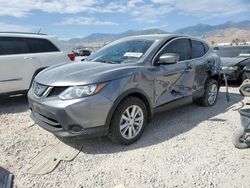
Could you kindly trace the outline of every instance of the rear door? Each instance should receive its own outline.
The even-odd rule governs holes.
[[[207,72],[209,68],[209,66],[213,64],[214,62],[213,57],[211,60],[211,58],[208,54],[209,47],[204,43],[200,41],[191,39],[192,55],[192,59],[191,63],[194,71],[194,90],[197,91],[201,91],[205,88],[204,87],[207,77]]]
[[[38,60],[28,54],[28,50],[27,45],[24,38],[18,37],[0,37],[0,93],[4,93],[16,91],[25,90],[29,88],[30,80],[31,75],[33,71],[33,64]]]
[[[180,57],[179,62],[175,64],[155,66],[155,105],[156,107],[174,100],[182,98],[188,96],[192,95],[192,89],[194,80],[193,71],[192,65],[190,64],[191,54],[191,47],[190,40],[186,38],[182,38],[178,39],[174,39],[164,46],[156,56],[156,61],[162,54],[169,53],[177,53]]]
[[[32,53],[40,60],[41,66],[40,68],[44,68],[61,63],[65,63],[65,62],[69,61],[69,60],[64,52],[60,51],[60,49],[49,40],[48,39],[34,38],[26,38],[28,45],[28,46],[30,53]]]

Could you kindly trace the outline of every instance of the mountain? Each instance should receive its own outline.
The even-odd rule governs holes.
[[[227,28],[229,29],[214,30],[216,31],[209,32],[203,35],[202,38],[209,42],[222,43],[226,42],[230,42],[235,39],[238,38],[241,40],[250,41],[250,30],[241,29],[233,28]]]
[[[167,34],[167,32],[159,29],[148,29],[146,30],[137,30],[139,31],[133,30],[129,30],[125,32],[116,34],[112,33],[94,33],[87,36],[83,38],[73,38],[67,41],[62,41],[65,43],[78,43],[95,42],[100,42],[111,41],[124,37],[138,35],[156,34]]]
[[[175,31],[174,33],[177,34],[188,35],[195,36],[199,36],[207,32],[210,32],[214,30],[214,27],[210,25],[202,24],[198,24],[198,25],[186,27]]]
[[[213,41],[217,43],[226,42],[231,42],[233,39],[238,38],[242,40],[250,41],[250,20],[247,20],[239,22],[227,22],[222,24],[216,25],[200,24],[179,29],[173,32],[173,33],[177,34],[188,35],[199,37],[204,39],[210,42]],[[146,30],[129,30],[125,32],[121,33],[94,33],[87,36],[83,38],[73,38],[67,41],[63,41],[64,45],[74,46],[78,46],[81,44],[87,46],[91,44],[97,48],[101,47],[105,43],[124,37],[136,35],[157,34],[165,34],[170,33],[160,29],[148,29]]]
[[[215,25],[213,26],[205,24],[200,24],[193,26],[191,26],[176,30],[174,33],[179,34],[195,36],[202,36],[208,33],[214,32],[219,30],[223,30],[233,28],[243,30],[250,30],[250,20],[245,20],[247,21],[235,22],[227,22],[223,24]]]

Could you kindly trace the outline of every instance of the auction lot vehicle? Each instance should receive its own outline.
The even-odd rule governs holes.
[[[246,76],[245,69],[243,69],[247,66],[250,66],[250,46],[223,46],[225,47],[221,47],[217,48],[216,52],[221,58],[221,65],[222,71],[226,74],[227,80],[232,81],[238,81],[242,82],[247,78]]]
[[[43,71],[37,75],[28,94],[30,108],[32,112],[31,115],[33,119],[38,125],[60,137],[83,136],[97,136],[109,135],[113,140],[123,144],[129,144],[135,141],[141,136],[148,121],[152,118],[154,113],[190,103],[196,100],[205,106],[211,106],[215,104],[219,90],[220,74],[220,59],[204,41],[190,37],[175,35],[145,35],[143,36],[136,36],[120,39],[107,45],[89,56],[85,61],[79,63],[53,66]]]
[[[87,57],[91,55],[92,52],[90,50],[84,49],[80,49],[78,50],[74,50],[73,53],[75,54],[76,58],[75,60],[78,61],[84,61]]]
[[[71,56],[75,54],[67,54],[63,52],[55,37],[50,36],[43,34],[26,33],[22,33],[6,32],[7,33],[0,32],[0,94],[8,95],[16,93],[23,93],[27,92],[31,85],[33,79],[39,72],[45,68],[59,63],[63,63],[70,62],[70,61],[75,59]]]
[[[80,49],[78,50],[74,50],[73,53],[77,56],[82,56],[86,57],[91,55],[91,51],[86,49]]]

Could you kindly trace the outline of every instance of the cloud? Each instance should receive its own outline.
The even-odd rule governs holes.
[[[246,12],[250,9],[250,5],[244,0],[218,0],[214,1],[208,0],[137,0],[117,0],[115,1],[103,0],[32,0],[0,0],[0,16],[25,17],[31,14],[33,10],[38,10],[44,12],[53,13],[68,14],[87,13],[91,14],[96,13],[105,14],[109,13],[116,14],[121,13],[132,16],[136,21],[143,22],[154,23],[158,21],[163,17],[173,12],[178,14],[195,16],[202,18],[217,17],[235,15],[239,13]],[[82,24],[88,23],[88,20],[82,19]],[[106,25],[113,24],[108,22],[107,21]]]
[[[93,17],[66,17],[68,18],[64,18],[62,22],[57,25],[118,25],[118,23],[110,21],[103,20],[99,20]]]
[[[101,8],[97,7],[95,11],[101,12],[104,13],[122,13],[131,15],[134,19],[135,20],[142,22],[147,22],[152,23],[156,22],[159,18],[160,17],[172,11],[172,9],[173,8],[164,6],[165,7],[157,7],[155,4],[151,3],[147,3],[143,0],[133,0],[123,1],[120,0],[109,3],[105,7]]]
[[[171,7],[164,7],[166,6],[160,7],[156,7],[156,6],[152,4],[147,4],[149,5],[143,5],[136,7],[130,11],[130,14],[138,21],[143,22],[154,23],[158,21],[161,17],[169,13],[173,10]]]
[[[129,14],[137,20],[137,21],[153,23],[159,21],[163,17],[170,13],[174,13],[178,14],[195,16],[200,18],[219,17],[223,17],[233,15],[240,13],[249,11],[250,5],[243,0],[218,0],[214,1],[208,0],[158,0],[133,0],[123,1],[120,0],[110,3],[102,10],[108,12],[120,12]]]
[[[126,1],[118,0],[111,2],[101,9],[100,10],[97,6],[95,11],[106,13],[123,13],[131,15],[135,20],[142,22],[154,23],[159,21],[163,17],[170,13],[174,13],[178,14],[195,16],[201,18],[218,17],[234,15],[239,13],[246,12],[250,9],[250,5],[245,2],[247,1],[241,0],[218,0],[214,1],[208,0],[157,0],[130,0]]]
[[[21,25],[9,24],[2,22],[0,22],[0,31],[4,31],[17,32],[31,32],[35,30],[38,31],[39,27],[28,25]]]
[[[1,4],[0,12],[0,16],[1,16],[24,17],[28,15],[29,15],[32,10],[40,10],[40,11],[52,13],[51,12],[64,14],[65,13],[72,14],[79,13],[87,11],[90,12],[90,11],[94,11],[93,5],[95,5],[101,2],[101,0],[53,0],[49,1],[39,0],[22,0],[24,1],[16,0],[0,0],[0,6]]]
[[[172,7],[174,12],[175,11],[180,14],[196,16],[207,17],[227,16],[232,15],[239,13],[248,11],[250,7],[245,1],[241,0],[218,0],[214,1],[208,0],[194,0],[190,1],[186,0],[152,0],[150,1],[154,4],[158,4],[162,6]]]

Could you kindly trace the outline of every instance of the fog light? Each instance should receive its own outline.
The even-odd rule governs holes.
[[[81,126],[77,125],[73,125],[71,128],[70,126],[71,132],[78,133],[82,131],[83,129]]]

